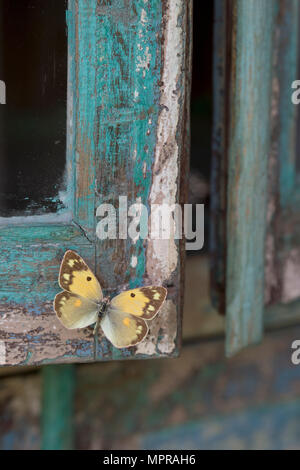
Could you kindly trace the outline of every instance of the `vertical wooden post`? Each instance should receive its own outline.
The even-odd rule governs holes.
[[[299,18],[300,6],[298,0],[285,0],[279,2],[278,11],[280,29],[281,33],[279,37],[279,48],[277,68],[277,74],[280,86],[279,101],[278,125],[280,132],[278,138],[280,170],[279,177],[279,184],[280,204],[282,208],[286,208],[295,195],[295,185],[297,185],[296,157],[297,148],[296,144],[297,136],[297,118],[299,106],[293,104],[291,100],[291,96],[293,89],[291,88],[293,81],[299,79],[300,66],[299,68]]]
[[[43,450],[68,450],[74,448],[73,404],[75,384],[75,365],[49,365],[42,368],[42,444],[41,446]]]
[[[228,151],[227,234],[226,299],[226,353],[230,356],[244,347],[261,340],[263,329],[264,295],[264,251],[266,226],[267,178],[267,166],[270,143],[270,102],[272,78],[272,49],[276,2],[265,0],[234,0],[233,6],[232,49],[232,61],[230,83],[230,121]]]

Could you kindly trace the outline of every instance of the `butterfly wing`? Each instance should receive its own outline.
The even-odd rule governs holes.
[[[164,287],[158,286],[150,286],[129,290],[121,293],[112,299],[110,306],[123,312],[127,312],[137,317],[140,317],[147,320],[151,320],[157,314],[166,298],[167,291]]]
[[[64,326],[69,329],[82,328],[86,327],[96,322],[98,314],[98,309],[97,305],[93,302],[89,300],[66,291],[64,291],[57,294],[54,300],[54,309],[59,319]]]
[[[69,292],[90,300],[94,302],[99,302],[103,297],[101,286],[93,273],[81,257],[75,252],[69,249],[64,256],[61,264],[59,276],[59,284],[61,288]]]
[[[116,348],[123,348],[133,346],[137,344],[144,339],[148,332],[148,327],[145,321],[141,318],[137,317],[115,308],[109,306],[108,309],[100,323],[100,325],[105,335]]]

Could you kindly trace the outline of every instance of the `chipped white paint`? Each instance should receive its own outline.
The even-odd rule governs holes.
[[[142,8],[141,15],[141,23],[144,24],[147,22],[147,14],[145,10],[143,9]]]
[[[142,41],[137,44],[137,48],[140,52],[136,59],[136,72],[141,72],[144,79],[147,73],[150,69],[152,55],[151,55],[149,46],[145,43],[144,39],[147,34],[148,22],[146,10],[142,8],[140,19],[140,27],[138,31],[139,39]]]
[[[133,255],[135,256],[132,256],[131,261],[131,267],[135,268],[137,265],[138,260],[137,256]]]
[[[137,153],[137,146],[135,143],[135,145],[132,156],[133,161],[136,161]]]
[[[0,364],[2,365],[6,364],[6,346],[4,341],[0,341]]]
[[[143,164],[143,177],[146,178],[147,170],[147,164],[145,161]]]
[[[176,345],[175,342],[177,334],[177,313],[175,304],[171,300],[167,300],[166,302],[164,318],[164,332],[157,346],[158,351],[162,354],[170,354],[174,350]]]
[[[149,322],[149,333],[146,339],[137,345],[137,353],[150,356],[157,354],[157,348],[161,354],[170,354],[175,348],[175,342],[177,334],[177,315],[176,306],[172,300],[166,300],[161,310],[152,322]],[[157,345],[158,338],[160,335],[161,337]]]
[[[151,55],[149,51],[149,47],[147,46],[144,52],[144,56],[138,56],[137,58],[138,62],[136,66],[136,70],[138,73],[141,69],[144,72],[149,69],[151,60]]]
[[[180,16],[182,9],[182,0],[168,0],[167,5],[167,21],[164,34],[164,55],[161,96],[160,100],[161,108],[157,128],[157,141],[153,174],[153,179],[150,196],[150,204],[165,204],[172,205],[176,203],[177,191],[177,183],[179,164],[179,153],[176,132],[180,117],[180,111],[181,89],[178,85],[179,79],[184,80],[182,72],[184,39]],[[148,244],[147,269],[148,276],[151,280],[162,281],[169,278],[177,266],[179,254],[174,238],[168,240],[150,240]]]
[[[136,346],[136,352],[137,354],[141,354],[151,356],[155,355],[156,351],[156,336],[152,334],[152,330],[150,328],[150,333],[146,340],[143,341]]]

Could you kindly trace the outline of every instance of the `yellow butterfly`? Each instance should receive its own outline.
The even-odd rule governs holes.
[[[75,251],[69,250],[65,253],[61,264],[58,282],[63,291],[57,294],[54,301],[54,309],[61,323],[68,329],[83,328],[96,323],[94,331],[96,335],[99,323],[105,335],[115,347],[122,348],[134,346],[144,339],[148,332],[148,327],[145,320],[152,320],[157,314],[166,298],[167,291],[164,287],[152,286],[133,289],[121,293],[111,300],[104,298],[100,284],[95,276],[81,257]]]

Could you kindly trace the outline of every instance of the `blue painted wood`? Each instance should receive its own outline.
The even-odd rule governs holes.
[[[275,14],[275,4],[266,0],[257,1],[237,0],[234,16],[232,47],[231,94],[231,113],[230,118],[227,205],[227,255],[226,278],[226,354],[230,356],[244,347],[261,339],[263,330],[264,294],[264,250],[266,226],[267,173],[270,138],[270,101],[272,78],[272,50]]]
[[[104,1],[90,0],[70,0],[66,14],[69,50],[68,121],[67,145],[68,149],[69,211],[64,217],[57,215],[46,218],[14,220],[0,226],[0,264],[4,267],[0,277],[0,331],[1,350],[0,365],[45,364],[52,362],[93,361],[94,357],[94,342],[91,328],[78,331],[66,330],[58,321],[53,311],[52,301],[59,288],[57,281],[61,259],[66,249],[73,249],[79,252],[97,274],[106,294],[114,294],[123,288],[156,282],[172,286],[166,307],[158,319],[149,342],[138,350],[116,351],[101,335],[97,351],[97,360],[178,354],[181,309],[180,280],[182,267],[180,251],[183,241],[171,241],[163,252],[154,242],[123,240],[97,241],[95,232],[97,206],[103,202],[110,202],[117,208],[119,195],[128,196],[128,205],[137,200],[149,207],[151,202],[177,203],[185,189],[181,187],[181,175],[185,173],[186,131],[189,83],[191,2],[172,0],[168,3],[119,0]]]
[[[185,99],[188,89],[181,71],[190,69],[184,65],[189,61],[189,34],[190,2],[171,2],[165,6],[158,0],[152,2],[116,0],[98,3],[93,0],[84,0],[73,3],[68,16],[68,22],[74,42],[71,56],[80,57],[74,69],[77,94],[75,98],[77,122],[76,150],[80,161],[88,157],[91,167],[87,175],[83,169],[83,180],[88,180],[87,193],[80,197],[77,212],[81,227],[85,227],[85,220],[81,221],[88,211],[90,220],[85,231],[89,239],[95,239],[95,229],[91,224],[100,221],[95,215],[96,208],[103,203],[110,203],[115,208],[119,208],[119,196],[127,197],[127,207],[139,201],[150,211],[151,202],[158,200],[170,203],[170,193],[179,182],[174,180],[173,172],[184,172],[184,168],[179,159],[171,166],[168,162],[173,160],[177,145],[180,159],[185,145],[183,133],[187,122],[180,117],[188,105]],[[158,320],[161,328],[156,327],[154,342],[158,344],[163,336],[165,344],[158,345],[156,353],[150,346],[151,355],[164,350],[170,355],[178,353],[179,336],[173,333],[180,321],[181,303],[179,282],[181,266],[179,258],[179,242],[175,241],[175,250],[168,252],[168,264],[172,269],[164,267],[164,261],[158,260],[154,246],[141,238],[135,241],[128,237],[123,239],[96,240],[96,272],[106,294],[114,295],[122,289],[153,283],[165,284],[172,283],[173,287],[169,295],[172,319],[167,328],[163,317],[171,313],[163,312]],[[103,336],[97,346],[97,358],[102,359],[108,355],[114,358],[145,357],[138,351],[115,350]],[[172,22],[175,36],[167,40],[168,28],[167,24]],[[179,201],[181,191],[176,191],[172,203]],[[173,40],[177,55],[167,47]],[[170,136],[165,143],[159,143],[164,134]],[[172,73],[178,69],[177,78],[172,83]],[[171,108],[176,89],[175,111]],[[165,82],[163,88],[160,81],[163,73]],[[162,108],[160,102],[163,98],[167,104]],[[171,69],[169,61],[176,57]],[[163,109],[168,110],[169,116],[165,117]],[[177,123],[172,129],[172,119]],[[169,168],[168,172],[163,172],[165,167]],[[157,271],[159,263],[163,267]],[[159,129],[165,130],[158,135]]]
[[[73,419],[74,414],[73,403],[75,388],[75,365],[60,365],[56,366],[50,365],[42,368],[42,419],[41,423],[42,441],[41,445],[43,450],[69,450],[74,448],[75,430]]]
[[[0,361],[0,366],[58,361],[93,357],[93,338],[86,335],[80,341],[72,335],[64,334],[56,320],[52,305],[53,298],[59,290],[57,281],[60,263],[66,249],[73,249],[81,253],[94,270],[95,266],[95,248],[86,235],[82,222],[74,208],[80,205],[79,186],[83,195],[89,182],[86,178],[77,176],[77,171],[83,173],[83,166],[76,162],[75,138],[76,134],[74,127],[76,107],[69,88],[68,113],[68,135],[67,170],[66,179],[68,183],[66,201],[68,208],[60,213],[43,216],[14,218],[5,220],[1,219],[0,232],[0,260],[1,268],[0,281],[0,338],[2,354]],[[69,82],[72,82],[72,68],[76,59],[69,54]],[[86,160],[86,169],[91,168]],[[86,216],[91,216],[87,211]]]
[[[292,91],[291,86],[294,80],[298,80],[299,42],[299,2],[296,0],[285,0],[277,3],[277,13],[278,17],[277,26],[279,29],[277,51],[277,61],[275,71],[277,82],[279,99],[278,106],[278,127],[279,131],[278,138],[279,178],[279,192],[281,209],[299,203],[299,195],[295,202],[296,191],[300,192],[297,186],[296,157],[297,120],[298,108],[291,100]]]
[[[272,99],[270,109],[271,121],[269,136],[271,144],[268,158],[268,179],[265,188],[268,200],[267,229],[265,245],[264,272],[265,291],[264,295],[265,305],[275,305],[267,310],[268,323],[272,323],[270,312],[277,311],[274,321],[278,326],[298,317],[292,304],[289,309],[279,304],[294,301],[300,297],[300,290],[296,280],[299,269],[299,251],[300,228],[299,205],[300,199],[298,187],[299,178],[296,168],[296,147],[298,107],[291,102],[292,89],[291,84],[298,76],[297,66],[299,51],[299,2],[295,0],[273,1],[275,16],[275,24],[272,49],[273,64],[271,89]],[[237,51],[240,47],[232,23],[239,9],[231,9],[231,2],[216,0],[215,8],[214,95],[213,171],[212,188],[212,229],[211,233],[213,262],[212,278],[213,300],[215,305],[221,313],[225,313],[227,285],[232,282],[225,272],[229,257],[228,247],[231,241],[227,238],[225,217],[228,211],[227,197],[234,183],[234,178],[228,170],[228,153],[232,151],[231,140],[239,138],[240,131],[237,126],[241,121],[242,112],[247,117],[247,89],[236,84],[246,83],[247,79],[241,75],[239,82],[233,81],[236,71]],[[232,119],[232,111],[235,105],[233,99],[238,95],[243,106],[234,114],[239,120]],[[248,262],[248,255],[239,253],[236,259],[248,263],[248,270],[252,269],[253,261]],[[246,161],[243,156],[241,146],[240,157],[236,159],[238,169],[235,174],[239,175],[242,161]],[[237,202],[237,211],[242,198],[235,191],[230,201]],[[239,285],[235,279],[234,289],[246,292],[247,288]],[[266,120],[261,115],[257,118],[263,124],[261,132],[265,129]],[[246,198],[250,198],[250,185],[245,192]],[[235,273],[236,279],[243,279],[237,269]],[[242,237],[246,246],[247,234],[243,233]],[[233,241],[231,253],[235,253],[235,241]],[[255,233],[249,225],[244,225],[249,228],[249,233]],[[256,193],[256,179],[252,191]],[[228,219],[236,232],[228,212]],[[249,100],[253,98],[253,94],[248,93]],[[251,86],[251,90],[257,89],[257,85]],[[247,189],[247,181],[241,181]],[[244,66],[248,59],[245,53]],[[241,210],[245,212],[245,203]],[[265,49],[260,46],[260,52]],[[228,184],[228,174],[231,178]],[[261,264],[261,277],[263,268]],[[246,322],[245,329],[249,327]]]

